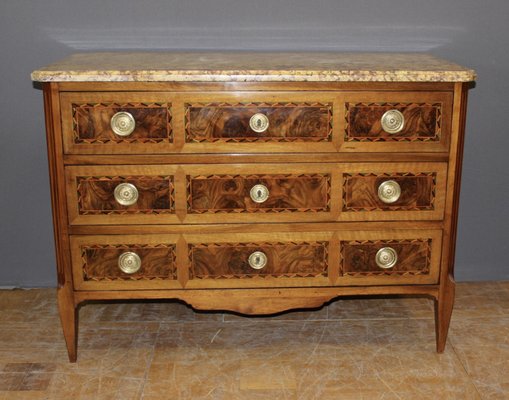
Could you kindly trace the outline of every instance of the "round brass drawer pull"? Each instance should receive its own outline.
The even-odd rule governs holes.
[[[269,191],[267,187],[265,185],[261,184],[257,184],[252,187],[250,191],[250,196],[253,201],[257,203],[262,203],[266,201],[269,197]]]
[[[267,257],[263,252],[259,251],[254,251],[249,257],[248,262],[250,266],[254,269],[259,270],[265,267],[267,263]]]
[[[136,123],[134,117],[128,112],[118,112],[113,115],[110,122],[111,128],[116,135],[124,137],[128,136],[134,131]]]
[[[118,261],[118,266],[120,270],[127,274],[132,274],[138,272],[141,267],[141,260],[139,256],[134,252],[124,252],[119,256]]]
[[[384,247],[379,250],[376,254],[375,259],[377,265],[381,268],[385,269],[389,269],[395,266],[397,262],[398,258],[397,253],[393,248],[389,247]]]
[[[378,196],[381,201],[385,203],[390,204],[396,202],[400,198],[401,192],[401,187],[396,181],[392,180],[388,180],[381,183],[378,188]]]
[[[384,131],[390,134],[394,134],[399,132],[403,130],[405,121],[404,120],[404,116],[399,110],[393,109],[384,113],[381,119],[381,124]]]
[[[252,130],[258,133],[264,132],[268,129],[269,125],[269,120],[267,116],[261,113],[256,113],[250,118],[249,125]]]
[[[114,191],[114,195],[115,199],[120,205],[127,206],[133,205],[137,202],[139,195],[137,188],[133,184],[127,183],[122,183],[117,185]]]

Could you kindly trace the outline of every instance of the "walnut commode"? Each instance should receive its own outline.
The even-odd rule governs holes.
[[[43,82],[57,262],[59,308],[70,360],[77,360],[77,308],[86,300],[131,299],[181,299],[197,309],[230,310],[248,314],[270,314],[290,309],[316,307],[343,295],[428,295],[435,300],[437,351],[444,351],[454,297],[453,267],[467,93],[475,75],[473,71],[424,54],[307,53],[82,53],[32,73],[32,80]]]

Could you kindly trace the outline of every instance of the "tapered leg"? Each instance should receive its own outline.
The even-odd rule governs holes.
[[[436,339],[437,352],[440,353],[444,352],[451,318],[453,308],[455,293],[455,282],[451,275],[448,275],[446,280],[441,286],[438,299],[435,302],[435,317]]]
[[[73,298],[71,290],[68,286],[58,288],[58,300],[59,312],[68,353],[68,355],[70,362],[76,362],[77,358],[77,346],[78,324],[78,311],[74,304]]]

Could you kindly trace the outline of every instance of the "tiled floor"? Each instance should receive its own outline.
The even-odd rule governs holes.
[[[197,313],[179,303],[138,303],[90,304],[81,308],[78,362],[72,365],[68,361],[57,313],[54,290],[0,291],[0,400],[30,399],[146,399],[300,399],[385,399],[509,399],[509,282],[487,283],[459,283],[447,349],[441,356],[435,353],[434,323],[431,299],[369,299],[339,300],[317,311],[287,313],[271,318],[247,318],[231,314]]]

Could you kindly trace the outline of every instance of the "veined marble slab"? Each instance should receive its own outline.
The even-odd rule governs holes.
[[[476,76],[474,70],[422,53],[335,53],[309,52],[303,53],[285,52],[115,52],[75,54],[61,61],[32,72],[32,80],[44,82],[89,81],[105,82],[122,81],[156,82],[167,81],[196,81],[200,82],[249,81],[334,81],[352,82],[356,81],[403,82],[466,82],[475,80]]]

